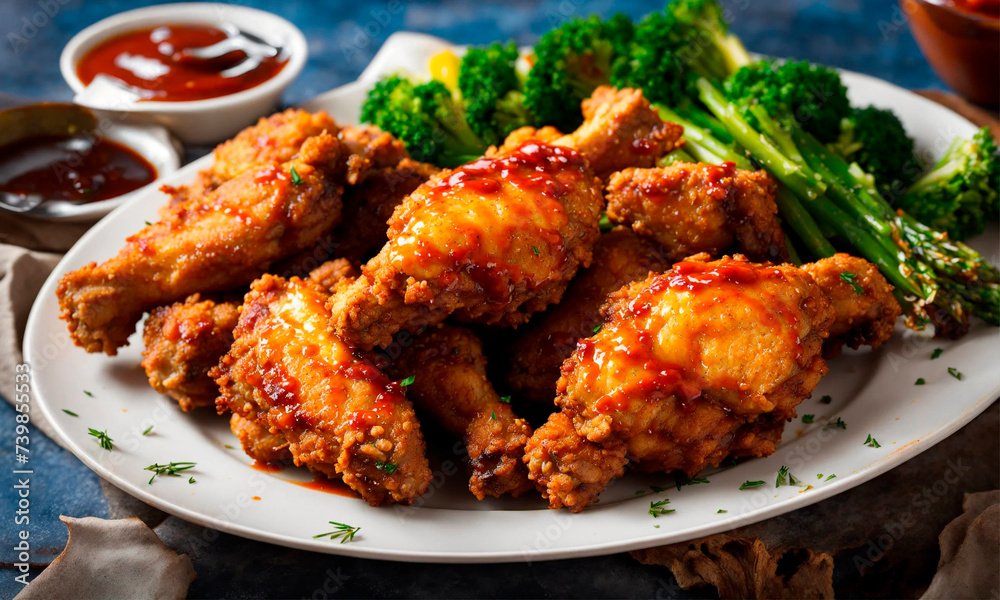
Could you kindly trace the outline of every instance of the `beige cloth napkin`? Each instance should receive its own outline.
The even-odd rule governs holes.
[[[72,224],[44,221],[0,212],[0,395],[11,403],[13,399],[15,366],[23,361],[22,352],[23,336],[29,312],[40,288],[61,257],[92,224]],[[38,411],[32,411],[32,424],[51,438],[55,439],[48,424]]]

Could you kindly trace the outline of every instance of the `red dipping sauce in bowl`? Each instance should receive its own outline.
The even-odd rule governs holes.
[[[255,87],[277,75],[288,64],[288,55],[262,58],[260,64],[244,73],[230,76],[224,72],[246,59],[246,54],[238,50],[212,60],[196,61],[184,56],[183,50],[206,47],[224,40],[229,36],[226,31],[209,25],[189,24],[172,24],[134,30],[111,37],[86,52],[76,65],[77,75],[84,84],[89,85],[99,73],[114,78],[139,91],[143,100],[175,102],[195,101],[229,95]]]

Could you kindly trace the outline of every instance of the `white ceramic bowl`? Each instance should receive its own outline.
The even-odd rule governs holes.
[[[71,39],[61,54],[60,67],[63,77],[78,96],[87,88],[77,75],[77,64],[89,50],[110,37],[138,29],[160,25],[184,23],[201,23],[211,25],[230,24],[284,49],[289,55],[288,63],[278,74],[257,86],[229,95],[201,100],[174,102],[146,101],[114,104],[113,107],[84,101],[79,102],[97,111],[116,113],[129,122],[142,123],[156,122],[168,128],[183,142],[191,144],[214,143],[230,137],[260,117],[272,112],[277,105],[283,92],[302,70],[308,56],[307,43],[301,31],[288,21],[271,13],[251,8],[221,3],[183,3],[153,6],[124,12],[102,20],[86,28]]]

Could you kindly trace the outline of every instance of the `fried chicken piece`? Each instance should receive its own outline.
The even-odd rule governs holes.
[[[580,266],[589,266],[591,247],[599,235],[597,224],[603,199],[598,196],[594,174],[618,169],[620,164],[651,164],[655,157],[672,149],[680,139],[681,127],[663,122],[638,90],[601,88],[584,104],[586,121],[576,132],[548,143],[516,133],[517,145],[507,143],[487,157],[435,176],[405,199],[389,221],[388,244],[362,268],[362,276],[349,288],[334,295],[330,306],[335,318],[331,325],[345,341],[365,349],[389,343],[396,332],[439,323],[453,312],[463,321],[516,326],[558,299]],[[540,137],[551,138],[553,131],[544,128]]]
[[[402,141],[374,126],[346,126],[339,133],[338,138],[349,152],[347,184],[354,186],[362,183],[371,170],[388,169],[396,166],[404,160],[409,159],[409,155]]]
[[[604,484],[619,475],[626,459],[637,463],[642,470],[666,472],[680,470],[690,476],[708,466],[718,465],[727,456],[762,456],[773,452],[784,422],[795,414],[795,407],[808,396],[828,369],[821,350],[838,316],[825,290],[805,270],[789,265],[754,264],[741,256],[708,262],[704,255],[678,263],[665,274],[653,274],[612,294],[602,312],[606,319],[601,330],[580,344],[562,368],[556,400],[563,416],[550,418],[543,439],[537,432],[525,452],[531,478],[544,487],[551,506],[578,511],[595,501]],[[581,437],[601,450],[585,445],[602,471],[580,476],[574,463],[564,464],[552,448],[580,448],[583,442],[572,437]]]
[[[297,155],[307,139],[325,133],[337,135],[340,128],[325,112],[311,113],[297,109],[289,109],[283,112],[263,117],[254,125],[243,130],[232,139],[224,142],[215,148],[213,166],[199,173],[194,183],[189,186],[173,187],[165,186],[160,189],[171,196],[171,200],[161,211],[161,218],[165,218],[179,206],[191,199],[198,199],[247,170],[274,163],[285,163]]]
[[[131,236],[117,256],[101,264],[93,263],[63,276],[57,290],[63,319],[67,321],[73,341],[90,352],[103,351],[113,356],[135,330],[135,324],[146,310],[182,299],[195,292],[209,293],[246,285],[277,260],[307,248],[338,221],[341,211],[342,147],[335,137],[323,135],[308,139],[297,157],[287,163],[246,171],[207,195],[201,202],[177,209],[170,218],[156,223]]]
[[[599,235],[598,223],[601,199],[597,183],[581,155],[573,150],[529,141],[519,148],[436,175],[405,199],[389,220],[388,243],[362,269],[362,276],[331,299],[332,325],[340,337],[352,345],[367,349],[389,343],[396,332],[437,324],[454,312],[461,320],[515,326],[559,298],[578,267],[590,263],[590,247]]]
[[[608,218],[613,222],[629,225],[639,234],[657,241],[675,261],[703,251],[717,257],[732,248],[755,260],[786,261],[787,257],[784,234],[778,221],[775,201],[776,183],[765,171],[748,171],[735,168],[731,163],[721,166],[704,164],[676,163],[666,167],[642,169],[630,168],[613,174],[608,181],[606,193]]]
[[[236,302],[215,301],[193,294],[184,301],[153,309],[145,323],[143,333],[144,348],[142,365],[146,372],[151,386],[159,393],[168,395],[176,400],[183,411],[190,411],[198,407],[214,405],[219,388],[207,373],[229,349],[233,341],[233,331],[239,318]]]
[[[254,418],[247,418],[233,412],[230,421],[230,428],[240,441],[243,450],[254,460],[261,463],[269,463],[290,460],[292,456],[288,448],[288,441],[280,434],[271,433],[266,425]]]
[[[627,284],[646,277],[650,271],[663,272],[670,264],[662,250],[654,243],[635,234],[628,227],[620,226],[603,234],[593,247],[593,263],[575,277],[565,292],[563,301],[532,320],[523,331],[519,330],[510,350],[510,367],[506,378],[510,388],[519,398],[541,405],[551,405],[560,375],[560,367],[575,349],[578,340],[591,336],[602,320],[600,310],[609,294]]]
[[[528,480],[527,471],[523,463],[524,447],[532,432],[529,424],[515,415],[509,403],[502,402],[486,377],[486,359],[479,339],[470,331],[461,327],[445,325],[422,332],[401,354],[395,361],[390,361],[388,373],[396,379],[415,378],[407,388],[407,395],[419,410],[429,412],[449,432],[465,442],[471,465],[470,491],[481,501],[487,495],[498,497],[506,493],[516,496],[535,486]]]
[[[253,283],[242,308],[233,346],[211,373],[222,391],[216,406],[268,425],[270,431],[287,439],[295,463],[333,478],[338,476],[372,505],[412,501],[426,490],[432,477],[425,454],[424,442],[413,408],[398,383],[392,382],[370,362],[353,356],[353,350],[326,328],[331,316],[325,307],[326,296],[313,285],[295,277],[289,280],[266,274]]]
[[[836,314],[836,319],[830,330],[830,336],[825,345],[825,350],[828,354],[837,352],[844,343],[854,350],[865,344],[876,349],[890,338],[894,330],[896,320],[902,313],[902,309],[893,295],[893,288],[874,265],[863,259],[839,252],[833,256],[803,266],[831,300]]]

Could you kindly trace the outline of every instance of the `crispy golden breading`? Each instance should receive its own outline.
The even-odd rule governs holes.
[[[411,331],[440,322],[454,312],[460,319],[491,324],[515,325],[559,298],[579,266],[590,264],[590,247],[599,234],[598,219],[602,201],[596,181],[579,152],[529,141],[518,149],[435,175],[402,202],[389,221],[388,242],[362,269],[362,276],[331,299],[332,325],[343,340],[365,349],[389,343],[392,335],[402,329]]]
[[[586,156],[594,173],[603,178],[617,171],[630,167],[652,167],[657,159],[680,145],[683,128],[675,124],[662,121],[657,112],[643,96],[641,90],[627,88],[617,89],[607,86],[601,86],[595,90],[591,96],[582,103],[584,122],[577,130],[553,143],[574,148]]]
[[[188,411],[201,406],[214,406],[219,390],[217,384],[207,373],[231,347],[238,318],[238,300],[216,301],[193,294],[184,301],[154,309],[146,320],[143,332],[144,351],[142,364],[154,389],[177,400],[182,410]],[[358,276],[358,269],[344,258],[323,263],[311,272],[307,281],[326,293]]]
[[[690,475],[720,462],[734,450],[741,455],[763,455],[774,451],[773,438],[758,438],[755,428],[740,428],[768,414],[775,424],[793,416],[795,406],[809,395],[827,369],[821,350],[836,315],[828,297],[806,272],[790,265],[772,266],[756,264],[739,257],[711,262],[689,260],[676,264],[666,274],[653,274],[612,294],[603,311],[606,319],[601,331],[581,343],[563,367],[556,402],[566,416],[552,428],[567,437],[580,436],[606,451],[593,464],[607,464],[607,469],[580,480],[556,455],[554,464],[541,444],[530,443],[526,455],[532,479],[547,486],[546,495],[553,507],[565,505],[576,512],[594,500],[603,485],[621,473],[619,454],[624,446],[628,459],[651,471],[681,470]],[[547,442],[575,448],[581,441],[564,440]]]
[[[113,356],[135,330],[135,324],[146,310],[182,299],[195,292],[208,293],[246,285],[277,260],[307,248],[338,221],[341,212],[342,146],[332,135],[320,135],[307,140],[297,157],[286,163],[247,171],[231,179],[196,203],[182,205],[165,220],[152,224],[130,238],[117,256],[101,264],[93,263],[63,276],[57,290],[63,319],[67,321],[73,341],[90,352],[103,351]]]
[[[874,265],[863,259],[839,252],[832,257],[802,266],[808,272],[831,300],[836,313],[836,319],[830,330],[830,337],[826,344],[827,352],[836,352],[843,343],[854,349],[867,345],[876,348],[888,340],[893,332],[897,318],[902,314],[902,308],[893,295],[893,288]]]
[[[189,411],[202,406],[213,406],[218,395],[218,387],[207,373],[229,349],[233,341],[233,331],[239,318],[236,302],[217,302],[194,293],[184,301],[153,309],[145,323],[143,333],[144,348],[142,365],[146,372],[151,386],[159,393],[168,395],[176,400],[182,410]]]
[[[506,493],[516,496],[534,486],[528,479],[523,461],[524,447],[532,432],[529,424],[515,415],[509,403],[503,403],[486,377],[486,360],[480,340],[471,331],[460,327],[445,325],[423,331],[397,359],[388,361],[388,373],[397,380],[412,376],[414,380],[406,389],[407,395],[419,410],[427,411],[451,433],[465,442],[471,466],[470,491],[481,500],[487,495],[498,497]]]
[[[233,412],[230,421],[230,428],[240,441],[242,448],[253,460],[263,463],[277,462],[291,460],[292,456],[288,448],[288,441],[280,434],[271,433],[266,425],[254,418],[247,418]]]
[[[386,169],[394,167],[409,156],[402,141],[374,126],[347,126],[340,131],[338,138],[347,149],[349,153],[347,183],[352,186],[360,184],[371,170]]]
[[[253,283],[244,301],[232,348],[211,373],[220,387],[219,407],[267,424],[271,432],[286,437],[295,463],[332,477],[339,476],[371,505],[412,501],[426,490],[432,477],[424,451],[424,441],[411,403],[405,398],[399,385],[389,380],[372,363],[354,356],[353,350],[326,328],[331,316],[325,307],[326,296],[313,285],[296,278],[288,280],[267,274]]]
[[[666,167],[642,169],[631,168],[612,174],[607,185],[607,214],[610,221],[629,225],[638,233],[659,243],[674,261],[703,251],[717,257],[728,250],[734,250],[755,260],[783,261],[788,259],[784,235],[777,217],[777,208],[774,199],[777,184],[765,171],[748,171],[737,169],[731,165],[719,166],[703,164],[676,163]]]
[[[208,169],[200,172],[192,185],[173,188],[166,186],[160,189],[171,196],[171,200],[161,211],[161,218],[166,218],[173,209],[190,199],[198,199],[246,170],[274,163],[283,163],[292,159],[300,150],[304,142],[309,138],[325,133],[337,135],[341,128],[324,112],[310,113],[297,109],[290,109],[260,119],[256,124],[243,130],[232,139],[222,143],[214,151],[214,164]]]
[[[590,267],[580,272],[569,285],[560,303],[530,321],[524,329],[520,329],[510,350],[510,366],[506,380],[518,398],[542,405],[551,405],[554,397],[562,363],[574,350],[579,339],[590,337],[601,321],[600,309],[610,293],[629,283],[646,277],[650,271],[662,271],[669,267],[670,263],[656,244],[635,234],[627,227],[619,226],[601,236],[593,248],[593,261]]]

